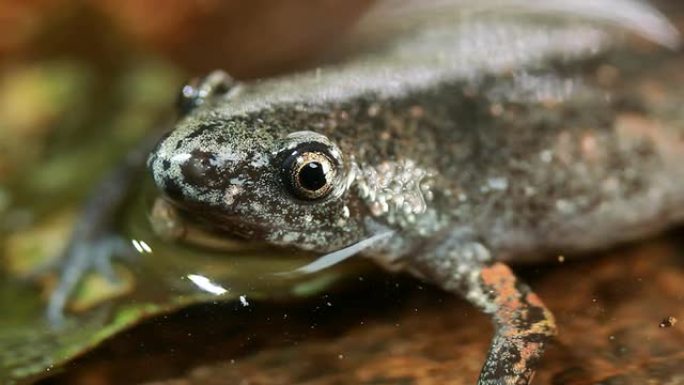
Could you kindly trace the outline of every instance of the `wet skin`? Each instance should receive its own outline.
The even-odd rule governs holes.
[[[343,63],[300,74],[252,83],[238,83],[219,71],[183,89],[182,117],[151,153],[147,163],[166,209],[174,213],[174,225],[163,226],[164,218],[152,218],[171,238],[185,228],[203,228],[221,236],[303,249],[325,254],[349,248],[389,269],[406,271],[463,297],[492,317],[497,329],[479,380],[481,385],[529,383],[549,338],[556,332],[552,315],[527,285],[517,279],[506,263],[532,261],[550,255],[601,248],[656,232],[684,218],[684,124],[678,108],[683,95],[663,74],[673,53],[657,47],[634,44],[621,40],[623,25],[572,18],[554,11],[565,23],[532,22],[528,17],[490,16],[479,20],[461,19],[412,31],[375,52],[361,54]],[[51,305],[53,315],[59,314],[75,278],[69,278]],[[84,262],[65,265],[75,271],[84,269]]]

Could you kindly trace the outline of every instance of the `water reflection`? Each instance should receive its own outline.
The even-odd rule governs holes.
[[[218,295],[223,295],[229,291],[220,285],[214,283],[208,278],[204,276],[196,274],[190,274],[185,276],[190,280],[202,290],[211,294]],[[244,296],[240,296],[240,300],[242,301]]]

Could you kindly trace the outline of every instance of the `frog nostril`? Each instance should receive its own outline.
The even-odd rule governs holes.
[[[164,172],[168,172],[169,171],[171,167],[171,162],[167,159],[163,159],[161,165],[162,165],[162,169]]]

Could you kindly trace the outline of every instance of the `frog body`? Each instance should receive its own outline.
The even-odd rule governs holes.
[[[342,62],[295,75],[242,84],[217,71],[193,93],[174,129],[162,138],[148,159],[148,168],[163,198],[191,226],[202,227],[222,236],[317,252],[337,261],[358,253],[391,270],[405,270],[463,297],[491,316],[497,329],[478,384],[529,384],[546,343],[556,333],[553,317],[527,285],[517,279],[505,263],[533,261],[543,256],[601,248],[648,235],[684,218],[683,126],[678,107],[683,95],[663,76],[674,53],[628,38],[627,30],[666,46],[675,46],[678,35],[658,12],[641,3],[623,0],[614,15],[610,3],[598,8],[585,1],[570,10],[550,1],[546,10],[525,2],[513,12],[500,12],[496,1],[478,18],[460,8],[442,22],[418,23]]]
[[[384,258],[401,259],[429,238],[448,232],[471,234],[488,245],[497,258],[523,260],[555,252],[584,251],[645,235],[682,219],[682,172],[678,166],[684,157],[680,139],[683,128],[654,117],[657,108],[638,87],[654,79],[643,74],[664,59],[656,54],[642,58],[636,66],[611,36],[592,26],[533,28],[527,31],[498,21],[494,25],[469,25],[462,35],[487,42],[503,57],[519,55],[509,61],[469,55],[468,47],[443,52],[431,73],[411,67],[385,74],[369,59],[284,78],[236,86],[233,91],[183,118],[150,158],[150,168],[159,187],[198,212],[220,213],[209,221],[229,232],[240,226],[248,236],[259,237],[257,229],[244,229],[250,221],[279,229],[266,240],[321,251],[332,251],[385,227],[398,230],[394,245],[378,253]],[[330,141],[345,158],[344,173],[346,194],[355,196],[334,207],[318,204],[286,206],[289,195],[276,179],[254,182],[247,173],[275,174],[277,154],[288,136],[305,135],[309,132]],[[263,218],[244,213],[237,221],[221,219],[221,213],[243,205],[247,211],[266,213]],[[635,123],[654,126],[652,133],[633,130]],[[262,185],[276,190],[253,194]],[[519,52],[522,41],[527,42],[529,53]],[[282,209],[292,209],[285,215],[271,214]],[[340,234],[330,235],[338,228],[345,228]],[[312,222],[307,216],[324,218]],[[425,44],[419,37],[412,44]],[[332,216],[336,223],[323,223]],[[453,40],[453,30],[444,37]]]

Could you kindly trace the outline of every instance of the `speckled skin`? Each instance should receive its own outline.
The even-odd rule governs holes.
[[[677,37],[659,13],[630,1],[620,0],[621,10],[635,10],[636,19],[612,18],[612,8],[564,10],[552,9],[539,12],[487,13],[480,17],[458,12],[447,23],[421,23],[342,63],[283,78],[226,87],[220,92],[195,93],[191,107],[151,155],[147,163],[158,188],[189,223],[214,230],[221,234],[321,252],[334,251],[389,230],[393,235],[360,252],[387,267],[411,272],[465,298],[493,317],[497,330],[479,384],[529,384],[547,339],[555,333],[554,319],[539,299],[503,262],[526,262],[553,252],[573,252],[608,246],[654,232],[684,218],[684,125],[679,108],[683,94],[673,85],[659,80],[672,53],[643,43],[626,42],[626,29],[669,46]],[[283,156],[303,142],[325,147],[336,165],[332,193],[322,200],[306,201],[294,197],[281,180]]]
[[[190,219],[229,234],[322,252],[334,251],[391,229],[393,236],[361,252],[388,268],[406,270],[462,296],[492,316],[497,330],[478,384],[529,384],[548,338],[555,333],[553,317],[536,296],[500,261],[523,261],[552,252],[570,252],[604,247],[656,231],[684,217],[683,123],[676,118],[679,99],[654,99],[653,90],[670,92],[672,85],[658,83],[652,71],[670,55],[652,47],[643,51],[621,40],[620,25],[603,25],[554,13],[564,23],[519,23],[507,18],[460,19],[445,27],[431,26],[350,62],[294,76],[251,84],[239,84],[223,95],[205,98],[199,107],[184,117],[150,157],[149,165],[158,187]],[[281,154],[305,141],[324,144],[339,164],[332,194],[319,202],[298,201],[280,179]]]
[[[620,60],[619,56],[607,57],[587,72],[563,75],[583,88],[565,102],[514,100],[491,96],[495,88],[515,87],[516,75],[506,74],[497,79],[486,77],[470,83],[446,84],[434,89],[416,91],[396,99],[368,93],[347,100],[324,104],[306,103],[278,105],[244,115],[230,116],[230,100],[226,101],[226,112],[220,107],[189,116],[160,146],[151,163],[158,184],[174,198],[200,212],[208,210],[213,224],[230,229],[240,228],[250,237],[263,236],[275,242],[291,233],[286,243],[326,252],[376,233],[378,225],[402,230],[397,238],[411,238],[417,245],[443,231],[477,235],[496,255],[533,257],[549,251],[587,250],[644,235],[682,217],[683,181],[679,165],[683,158],[682,127],[663,125],[648,114],[647,102],[622,84],[605,87],[597,84],[601,71],[622,71],[609,63]],[[340,148],[350,185],[340,198],[317,204],[302,204],[283,192],[274,160],[291,132],[315,131]],[[371,199],[367,190],[380,189],[371,174],[409,173],[401,162],[409,162],[418,174],[409,176],[418,186],[401,189],[402,195],[415,194],[426,202],[409,214],[381,205],[382,193]],[[200,154],[183,162],[202,162],[213,154],[225,154],[243,161],[204,169],[191,181],[169,161],[178,154]],[[653,132],[635,130],[632,126],[645,123],[656,126]],[[558,74],[523,75],[558,82]],[[227,205],[225,194],[233,185],[240,188]],[[620,72],[617,76],[639,81],[630,74]],[[412,247],[401,246],[402,253],[411,254]],[[345,206],[351,210],[351,215],[342,214]]]
[[[333,250],[365,238],[384,227],[401,230],[380,253],[386,258],[398,258],[443,232],[469,235],[480,240],[498,259],[529,259],[552,252],[588,250],[645,235],[682,218],[683,170],[678,166],[684,157],[676,100],[653,100],[656,86],[672,91],[649,72],[671,53],[638,53],[636,48],[619,44],[619,38],[589,24],[531,28],[498,20],[465,25],[455,32],[499,49],[496,59],[457,44],[453,51],[442,51],[436,68],[401,68],[380,74],[373,57],[294,76],[250,84],[241,84],[180,120],[149,161],[157,185],[181,205],[190,207],[194,217],[207,217],[210,224],[251,237],[321,251]],[[306,205],[284,192],[276,165],[279,152],[293,143],[287,136],[304,130],[317,133],[341,154],[343,173],[333,199]],[[413,182],[398,186],[382,186],[378,179],[384,175],[396,184],[402,177]],[[413,40],[409,44],[428,44],[426,37]]]

